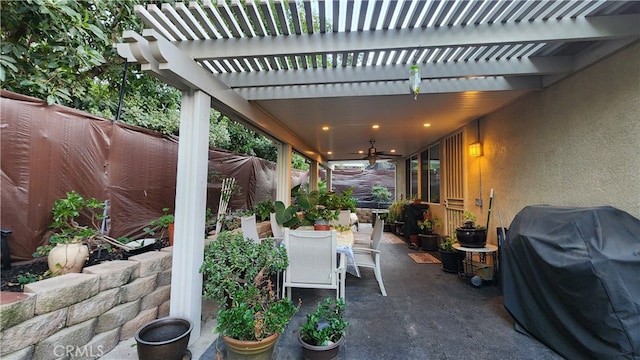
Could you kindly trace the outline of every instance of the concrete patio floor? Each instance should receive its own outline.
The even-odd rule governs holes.
[[[459,279],[457,275],[441,271],[440,264],[417,264],[406,254],[421,251],[411,250],[403,240],[391,233],[384,232],[381,246],[383,279],[388,296],[382,297],[372,269],[361,269],[361,279],[348,274],[346,281],[347,320],[352,324],[347,330],[346,342],[341,346],[339,360],[401,359],[562,359],[562,357],[538,341],[514,330],[514,322],[503,306],[503,300],[499,287],[489,283],[479,287],[471,286],[468,280]],[[300,326],[305,319],[305,315],[315,309],[317,302],[328,296],[333,296],[334,292],[308,289],[293,290],[293,297],[302,299],[302,306],[276,344],[273,358],[279,360],[302,359],[302,351],[297,339]],[[212,315],[216,310],[206,303],[202,314],[205,318],[200,338],[189,348],[194,359],[216,359],[216,349],[225,354],[224,344],[210,331],[216,325]],[[122,342],[102,359],[110,360],[137,359],[134,340]],[[371,232],[371,224],[360,224],[359,238],[368,238]]]

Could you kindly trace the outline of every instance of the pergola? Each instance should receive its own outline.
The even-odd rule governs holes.
[[[199,337],[202,279],[197,275],[203,254],[201,230],[204,226],[209,116],[210,106],[274,139],[279,144],[277,198],[288,203],[291,150],[296,151],[312,160],[312,182],[317,180],[318,165],[328,166],[330,161],[364,159],[372,139],[376,147],[408,158],[442,137],[532,91],[541,90],[638,40],[640,33],[640,3],[635,1],[574,0],[524,1],[467,0],[355,1],[206,1],[135,7],[146,27],[141,34],[126,30],[117,46],[120,55],[183,93],[181,114],[175,218],[176,225],[170,314],[190,318],[195,324],[193,340]],[[412,64],[420,69],[419,94],[410,93],[409,78]]]

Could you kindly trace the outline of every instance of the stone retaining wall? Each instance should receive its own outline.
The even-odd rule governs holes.
[[[168,247],[158,251],[148,252],[123,260],[111,261],[85,268],[81,274],[68,274],[25,285],[23,293],[2,293],[2,304],[0,308],[0,356],[3,360],[34,359],[96,359],[110,351],[121,341],[134,337],[136,331],[150,321],[169,315],[172,257],[172,248]]]
[[[356,210],[356,214],[358,218],[359,223],[372,223],[372,215],[371,208],[357,208]]]

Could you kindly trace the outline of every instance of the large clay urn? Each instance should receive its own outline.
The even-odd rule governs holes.
[[[57,244],[50,252],[47,258],[49,268],[52,273],[57,275],[69,273],[80,273],[85,263],[89,257],[88,247],[81,243],[70,243],[68,244]]]

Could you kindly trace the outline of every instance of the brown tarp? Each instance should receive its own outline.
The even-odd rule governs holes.
[[[51,209],[55,200],[74,190],[83,196],[109,202],[108,234],[114,237],[124,236],[138,238],[145,236],[142,229],[161,214],[164,207],[172,213],[174,209],[177,162],[178,139],[142,128],[108,120],[80,111],[57,105],[48,106],[45,101],[1,90],[0,156],[1,177],[0,226],[4,229],[10,229],[9,244],[12,261],[30,260],[37,246],[45,244],[51,234],[49,226],[52,220]],[[275,164],[259,158],[236,155],[213,148],[209,155],[209,179],[206,205],[216,214],[219,202],[221,179],[235,176],[239,189],[230,200],[229,210],[252,208],[257,202],[275,197]],[[371,185],[381,181],[393,191],[393,174],[376,175],[370,171],[359,172],[345,187],[342,180],[355,175],[334,170],[334,188],[338,190],[353,186],[357,195],[370,195]],[[308,172],[293,170],[292,186],[308,181]],[[366,179],[375,182],[370,184],[359,184]]]
[[[372,192],[373,185],[385,186],[393,195],[395,191],[395,170],[367,169],[358,168],[356,169],[337,169],[332,172],[332,180],[333,188],[336,193],[340,193],[349,188],[353,188],[353,196],[361,201],[373,201]]]
[[[1,184],[0,227],[13,231],[9,238],[12,261],[29,260],[37,247],[47,242],[50,235],[51,209],[54,201],[73,190],[84,196],[109,201],[109,234],[114,237],[125,236],[138,238],[144,236],[143,228],[160,215],[163,208],[174,209],[178,143],[176,139],[142,128],[114,122],[62,106],[49,106],[41,100],[2,90],[1,96],[1,122],[0,145]],[[209,171],[221,174],[216,183],[209,183],[207,205],[215,213],[218,207],[221,177],[236,177],[240,190],[231,200],[230,209],[248,208],[260,200],[269,199],[275,191],[275,164],[261,159],[235,155],[217,150],[210,150]],[[306,173],[294,172],[294,182],[306,179]]]

